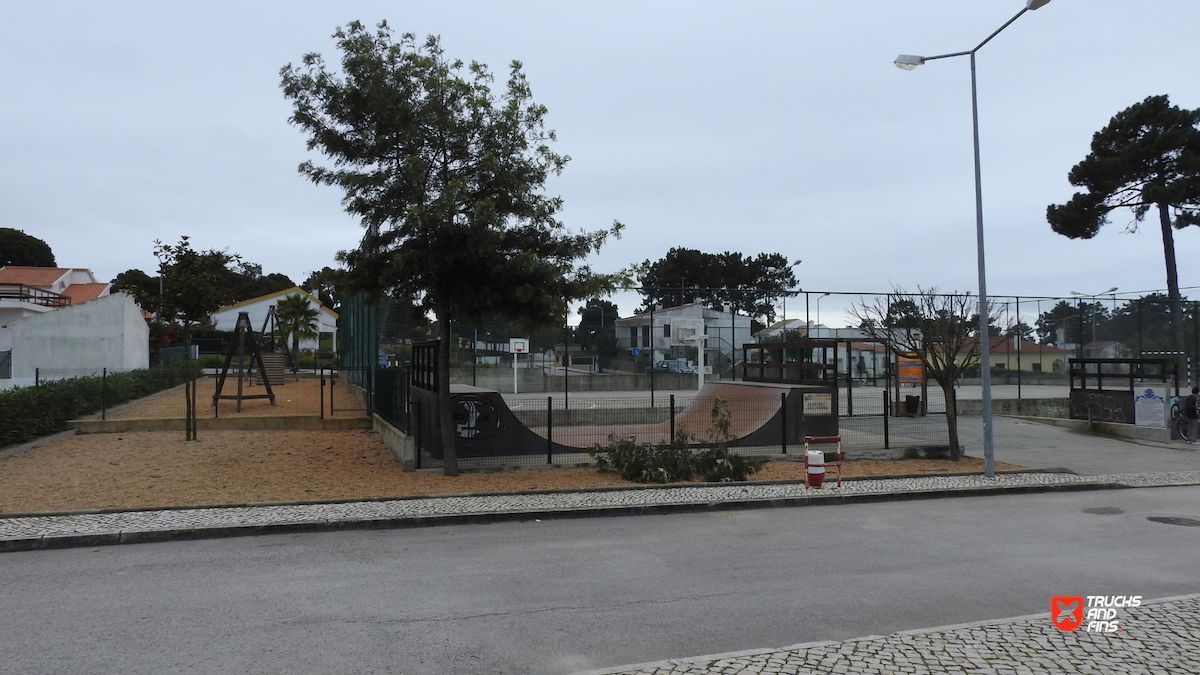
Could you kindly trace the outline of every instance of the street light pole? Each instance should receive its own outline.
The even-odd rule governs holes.
[[[990,344],[988,300],[986,286],[979,133],[977,95],[976,64],[975,53],[1027,11],[1038,9],[1052,0],[1026,0],[1026,6],[1004,24],[971,50],[926,57],[911,55],[899,55],[893,63],[903,70],[911,70],[931,60],[968,55],[970,59],[976,211],[977,258],[979,293],[979,331],[983,418],[984,472],[987,477],[994,477],[994,443],[990,364]]]
[[[1071,294],[1083,298],[1091,298],[1093,301],[1091,310],[1093,315],[1092,320],[1093,332],[1093,349],[1095,349],[1096,337],[1096,314],[1097,298],[1101,295],[1107,295],[1112,294],[1119,289],[1115,286],[1103,292],[1093,295],[1081,293],[1076,291],[1071,291]],[[1114,297],[1114,307],[1115,305],[1115,295]],[[1082,334],[1079,339],[1082,340]]]
[[[820,321],[820,302],[823,297],[829,296],[832,292],[826,292],[820,296],[816,300],[816,324],[819,331]]]

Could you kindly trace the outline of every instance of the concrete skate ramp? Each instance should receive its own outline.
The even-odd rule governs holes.
[[[582,453],[592,444],[607,444],[609,435],[636,438],[638,442],[662,442],[670,440],[672,425],[671,420],[648,424],[613,424],[621,411],[595,410],[594,419],[583,422],[571,419],[577,411],[554,411],[560,415],[548,431],[544,424],[527,426],[518,419],[497,391],[463,385],[451,385],[457,456],[464,457]],[[700,441],[709,441],[713,403],[718,398],[722,399],[730,413],[731,423],[730,433],[738,438],[741,446],[778,446],[786,439],[788,446],[799,447],[805,435],[825,436],[838,434],[838,404],[836,388],[827,386],[729,382],[707,382],[690,406],[675,414],[674,432],[686,432]],[[439,458],[442,454],[436,431],[435,406],[432,392],[413,389],[413,400],[422,402],[416,416],[422,429],[414,431],[422,448]]]
[[[700,440],[708,440],[712,419],[712,409],[717,398],[722,399],[730,412],[731,420],[730,433],[737,438],[749,440],[756,434],[762,435],[774,425],[781,432],[784,421],[781,414],[788,396],[791,392],[791,387],[756,383],[717,383],[706,383],[691,405],[676,416],[674,425],[677,433],[681,431],[688,433]],[[663,427],[664,440],[669,437],[670,429],[668,423],[657,425]],[[779,444],[780,432],[775,434],[774,442],[757,444]]]
[[[768,446],[781,445],[786,435],[787,443],[792,446],[802,445],[804,435],[834,435],[838,434],[836,388],[823,386],[775,384],[743,382],[709,382],[703,387],[690,405],[674,416],[675,433],[685,432],[700,441],[709,441],[713,407],[716,399],[721,398],[730,414],[730,433],[739,439],[738,446]],[[621,437],[634,436],[640,442],[664,442],[670,440],[672,424],[669,420],[661,423],[616,428],[610,431]],[[610,430],[597,429],[590,434],[581,429],[566,428],[555,432],[569,445],[586,447],[593,443],[605,444]],[[809,412],[805,412],[805,394],[809,394]],[[830,412],[822,414],[814,412],[825,408]]]
[[[456,434],[456,456],[460,458],[523,455],[578,453],[584,450],[548,441],[544,435],[535,434],[518,419],[498,391],[457,384],[451,386],[452,413]],[[435,392],[410,387],[410,400],[419,404],[413,419],[413,428],[409,431],[416,439],[419,447],[439,459],[443,456],[437,424]]]

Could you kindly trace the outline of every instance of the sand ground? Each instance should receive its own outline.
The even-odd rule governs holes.
[[[0,514],[54,511],[379,498],[458,493],[486,493],[631,485],[617,474],[589,468],[531,468],[447,477],[434,472],[404,472],[374,431],[263,431],[202,431],[198,441],[185,441],[183,432],[148,432],[77,435],[63,438],[0,461]],[[982,470],[982,460],[966,459],[956,463],[943,460],[864,460],[847,462],[844,475],[877,475]],[[755,479],[803,479],[803,462],[772,462]],[[996,463],[999,469],[1016,467]]]

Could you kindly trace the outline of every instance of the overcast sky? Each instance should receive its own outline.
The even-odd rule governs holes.
[[[565,199],[564,221],[572,228],[598,229],[620,219],[627,234],[589,262],[599,271],[613,271],[681,245],[706,251],[775,252],[804,261],[796,270],[802,289],[820,291],[886,291],[895,284],[977,292],[969,64],[965,57],[935,61],[908,73],[892,65],[900,53],[930,55],[971,49],[1021,9],[1024,0],[688,2],[294,2],[0,2],[0,222],[49,242],[60,266],[92,268],[103,281],[131,267],[155,273],[154,243],[190,235],[197,247],[224,249],[300,282],[360,239],[360,225],[341,211],[339,190],[307,183],[295,169],[306,157],[303,134],[286,122],[291,109],[279,90],[279,68],[314,50],[337,62],[331,34],[339,24],[386,19],[397,31],[440,35],[448,56],[487,63],[503,79],[508,61],[519,59],[571,164],[547,189]],[[1162,246],[1156,221],[1125,235],[1131,216],[1121,213],[1092,241],[1073,241],[1052,233],[1045,220],[1045,207],[1072,197],[1066,173],[1088,153],[1090,139],[1115,113],[1151,95],[1167,94],[1179,107],[1200,108],[1200,3],[1195,0],[1058,0],[1019,19],[978,53],[980,125],[989,294],[1043,296],[1166,288]],[[1175,233],[1181,286],[1200,286],[1200,228]],[[822,322],[838,326],[844,295],[823,299]],[[622,312],[632,311],[636,299],[621,297]]]

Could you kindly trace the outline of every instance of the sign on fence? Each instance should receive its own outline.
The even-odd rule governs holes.
[[[1139,385],[1134,392],[1135,425],[1142,427],[1167,428],[1168,408],[1167,396],[1169,389],[1165,386],[1153,386]]]
[[[805,393],[803,396],[803,413],[806,415],[831,415],[833,411],[832,402],[832,394],[824,393]]]
[[[914,352],[906,355],[897,357],[897,378],[899,382],[904,383],[920,384],[924,380],[923,364]]]

